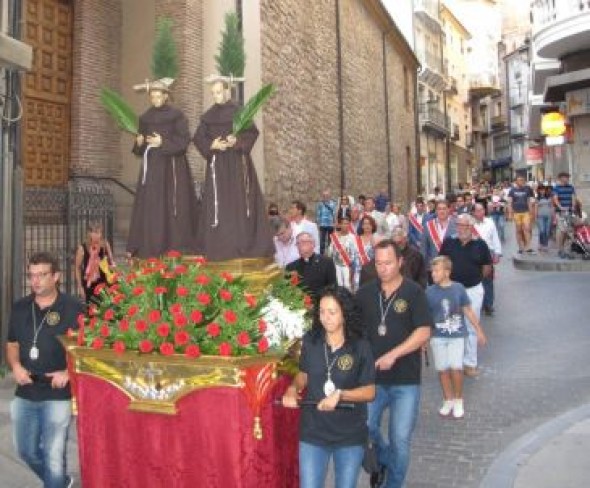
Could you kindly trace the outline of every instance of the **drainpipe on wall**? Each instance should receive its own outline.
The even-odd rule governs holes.
[[[340,171],[340,195],[344,195],[346,187],[345,156],[344,149],[344,125],[343,102],[342,64],[341,34],[340,11],[340,4],[339,0],[335,0],[336,31],[337,63],[337,74],[338,96],[339,119]]]
[[[421,152],[420,141],[420,134],[419,111],[418,88],[418,81],[420,66],[416,71],[416,79],[414,83],[414,109],[415,129],[416,147],[415,151],[416,169],[416,180],[417,184],[416,189],[416,196],[420,195],[422,186],[421,177],[420,156]]]
[[[392,166],[391,149],[390,130],[389,107],[388,85],[387,78],[386,42],[386,33],[382,32],[382,49],[383,57],[382,55],[383,75],[384,92],[385,102],[385,134],[387,158],[387,170],[388,194],[390,201],[393,201],[393,189]]]

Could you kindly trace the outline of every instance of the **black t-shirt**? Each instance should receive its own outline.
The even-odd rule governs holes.
[[[443,243],[439,254],[448,256],[452,262],[452,267],[451,280],[461,283],[467,288],[478,285],[482,280],[482,265],[492,265],[492,258],[488,245],[481,239],[472,239],[464,246],[458,238],[446,238]]]
[[[405,341],[418,327],[425,326],[432,327],[433,323],[424,290],[417,283],[405,278],[394,297],[390,297],[393,301],[385,317],[386,333],[383,337],[378,334],[378,327],[381,322],[381,316],[380,301],[383,299],[379,280],[373,281],[360,288],[356,295],[357,302],[361,310],[361,320],[366,329],[373,354],[376,360],[380,357]],[[390,370],[376,370],[376,383],[388,385],[393,384],[419,384],[421,380],[421,353],[419,349],[400,358],[398,358]],[[383,301],[383,312],[387,307],[387,302]]]
[[[326,345],[323,332],[310,331],[304,335],[299,368],[308,376],[306,400],[319,401],[326,397],[323,388],[327,378],[326,349],[329,365],[334,363],[331,369],[331,378],[336,388],[346,390],[373,384],[375,380],[374,362],[370,347],[365,338],[347,341],[344,345],[333,353]],[[356,403],[353,410],[337,409],[330,412],[320,411],[314,406],[302,406],[300,426],[300,440],[311,444],[336,447],[364,444],[368,438],[366,403]]]
[[[514,186],[509,191],[508,195],[512,200],[512,208],[515,213],[523,213],[529,211],[529,203],[530,199],[534,198],[534,192],[530,187],[526,185],[522,187]]]
[[[14,303],[9,323],[8,342],[19,343],[19,361],[25,369],[43,379],[47,373],[63,370],[67,367],[65,351],[57,336],[65,335],[68,329],[78,329],[77,319],[79,314],[83,313],[83,306],[78,300],[68,295],[60,293],[55,302],[51,306],[41,310],[35,302],[32,294]],[[70,384],[64,388],[52,388],[50,380],[45,380],[26,385],[18,385],[16,391],[16,396],[32,401],[63,400],[71,398]],[[38,359],[31,359],[30,354],[34,336],[33,309],[35,314],[37,327],[39,331],[37,339]]]

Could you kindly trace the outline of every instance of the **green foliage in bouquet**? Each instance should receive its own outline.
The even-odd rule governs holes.
[[[274,93],[275,87],[273,84],[268,84],[263,87],[254,95],[247,102],[234,116],[233,121],[233,134],[237,136],[243,131],[249,128],[252,124],[255,116],[260,109]]]
[[[245,61],[244,39],[240,28],[238,15],[234,12],[229,12],[225,14],[225,29],[222,33],[222,39],[219,46],[219,54],[215,56],[216,65],[219,75],[226,76],[241,77],[244,75]]]
[[[163,17],[157,20],[156,29],[156,34],[153,48],[151,69],[154,79],[170,78],[175,79],[178,74],[177,48],[173,36],[172,31],[173,23],[171,19]]]
[[[111,116],[122,130],[129,132],[135,135],[138,131],[138,117],[135,112],[117,92],[108,88],[101,88],[100,99],[102,104],[105,109]]]
[[[188,258],[174,251],[161,258],[150,258],[124,276],[117,276],[115,284],[99,286],[95,289],[96,303],[90,305],[87,315],[79,317],[78,345],[98,349],[111,349],[118,353],[137,350],[141,353],[159,353],[163,355],[182,354],[193,359],[203,355],[235,356],[263,354],[273,346],[280,350],[280,344],[271,344],[263,311],[269,300],[267,293],[258,298],[248,292],[246,282],[227,273],[215,273],[208,269],[203,258]],[[303,309],[305,301],[300,292],[294,285],[289,285],[294,296],[299,296],[299,307]],[[285,300],[290,295],[281,277],[279,287]]]

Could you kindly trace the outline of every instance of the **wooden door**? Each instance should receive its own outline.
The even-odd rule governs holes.
[[[25,74],[23,86],[23,163],[25,175],[25,185],[32,186],[56,187],[66,185],[68,178],[70,143],[70,104],[72,60],[72,0],[25,0],[24,7],[24,41],[33,47],[33,65],[31,71]]]

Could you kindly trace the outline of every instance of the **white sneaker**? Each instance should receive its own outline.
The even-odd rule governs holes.
[[[455,398],[454,403],[452,408],[453,416],[456,419],[460,419],[464,417],[464,408],[463,399],[456,399]]]
[[[439,414],[444,417],[446,417],[450,415],[453,410],[453,406],[454,404],[453,400],[444,400],[443,404],[439,410]]]

